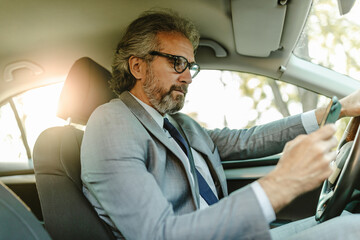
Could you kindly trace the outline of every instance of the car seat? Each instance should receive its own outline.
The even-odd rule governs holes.
[[[51,239],[50,237],[36,217],[35,217],[21,200],[6,185],[1,182],[0,183],[0,239],[17,239],[40,240],[44,240]]]
[[[69,125],[65,126],[49,128],[42,132],[35,143],[33,154],[34,166],[36,181],[45,227],[48,231],[53,239],[116,239],[109,227],[100,219],[92,206],[83,194],[82,189],[80,158],[80,150],[83,134],[83,130],[77,128],[73,125],[86,125],[88,118],[96,107],[107,102],[116,96],[109,88],[108,81],[111,77],[111,73],[107,70],[89,58],[85,57],[75,62],[70,71],[64,84],[60,97],[57,116],[69,120]]]

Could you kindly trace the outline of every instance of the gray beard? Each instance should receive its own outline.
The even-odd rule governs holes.
[[[148,98],[150,102],[157,111],[162,114],[172,114],[177,112],[182,109],[184,105],[185,97],[187,90],[187,85],[180,86],[172,85],[168,91],[163,88],[159,85],[159,80],[155,77],[150,69],[146,75],[146,80],[144,84],[144,91]],[[179,95],[174,99],[172,92],[177,89],[181,89],[185,92],[184,96]]]

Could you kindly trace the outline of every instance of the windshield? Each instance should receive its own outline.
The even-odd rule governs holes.
[[[341,16],[338,9],[338,5],[336,0],[315,0],[304,30],[295,50],[294,54],[303,59],[307,60],[351,77],[360,80],[360,1],[356,1],[353,8],[348,14]]]

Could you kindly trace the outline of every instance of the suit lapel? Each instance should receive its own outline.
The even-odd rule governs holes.
[[[188,159],[191,170],[192,173],[194,177],[195,191],[196,194],[195,194],[197,202],[197,203],[200,207],[200,195],[198,182],[198,178],[194,176],[196,176],[195,165],[195,161],[194,161],[192,152],[191,147],[187,138],[187,136],[184,132],[181,126],[173,119],[171,115],[169,115],[167,116],[169,120],[175,127],[180,133],[183,137],[187,143],[189,145],[190,149],[189,159]]]
[[[214,165],[213,154],[215,147],[214,143],[210,140],[208,136],[200,136],[206,133],[202,131],[201,132],[193,126],[191,122],[185,121],[187,120],[180,115],[182,114],[175,114],[171,116],[178,124],[181,128],[186,137],[189,142],[190,146],[198,152],[202,154],[209,168],[214,172],[215,172],[216,176],[220,181],[221,187],[221,191],[222,189],[224,195],[227,195],[227,191],[226,180],[223,176],[224,176],[223,171],[218,168]]]
[[[130,110],[135,116],[150,133],[155,137],[167,148],[178,158],[185,169],[187,169],[187,164],[184,162],[189,160],[185,157],[184,157],[182,152],[180,152],[180,149],[175,147],[169,140],[163,129],[159,126],[151,116],[131,94],[127,90],[121,94],[119,98],[125,103]],[[195,188],[191,187],[192,194],[195,204],[198,209],[199,203]],[[189,185],[192,186],[192,182],[191,177],[189,171],[185,171],[188,179]]]
[[[196,150],[204,155],[206,155],[208,159],[211,159],[211,150],[215,147],[213,142],[208,141],[207,143],[206,138],[199,136],[199,132],[191,126],[181,117],[180,118],[180,114],[174,114],[176,115],[172,115],[173,119],[176,121],[183,132],[186,136],[186,137],[189,142],[190,146]],[[212,166],[212,161],[211,163],[210,163]]]

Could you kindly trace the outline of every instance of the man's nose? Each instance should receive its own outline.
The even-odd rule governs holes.
[[[184,72],[180,74],[179,79],[179,81],[187,84],[191,84],[192,82],[192,78],[189,68],[187,68]]]

